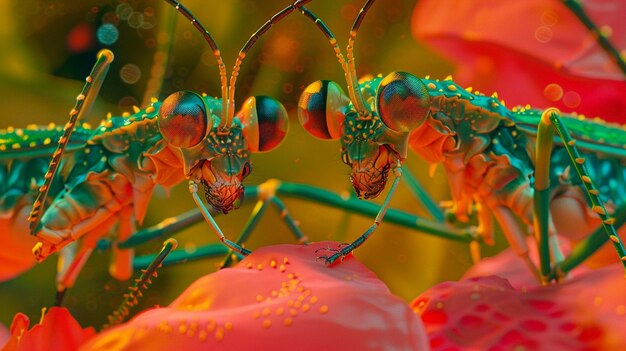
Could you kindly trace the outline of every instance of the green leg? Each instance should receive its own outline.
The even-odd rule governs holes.
[[[389,203],[398,185],[402,175],[402,169],[399,163],[394,170],[395,178],[387,195],[377,215],[376,216],[374,224],[371,225],[366,232],[350,244],[341,248],[338,252],[330,256],[323,256],[319,258],[324,258],[327,265],[332,265],[336,260],[340,258],[342,259],[365,242],[379,226],[385,216],[389,206]]]
[[[298,225],[288,211],[281,199],[276,196],[272,196],[270,200],[278,210],[281,217],[298,240],[301,244],[308,244],[309,242],[308,238],[303,234]]]
[[[433,217],[437,222],[443,223],[445,219],[444,213],[442,212],[440,208],[424,189],[415,176],[409,171],[405,169],[404,171],[403,178],[402,178],[407,186],[413,194],[419,201],[427,210]]]
[[[599,28],[596,25],[592,20],[585,12],[581,5],[581,0],[562,0],[564,4],[568,7],[589,30],[598,43],[613,60],[624,74],[626,76],[626,63],[618,50],[612,44],[605,33]]]
[[[267,208],[269,200],[259,200],[255,206],[251,214],[242,231],[236,241],[236,244],[241,245],[246,241],[251,233],[256,227],[259,221],[265,212]],[[236,258],[233,250],[229,250],[226,256],[220,265],[220,269],[221,268],[229,267],[233,262]]]
[[[193,181],[189,181],[189,189],[193,199],[199,209],[207,222],[223,244],[229,248],[245,256],[251,253],[251,251],[246,249],[226,238],[217,224],[204,204],[197,194],[198,189],[197,184]]]
[[[609,217],[596,189],[584,165],[585,159],[580,154],[575,146],[575,141],[570,135],[560,118],[560,112],[556,109],[548,109],[543,113],[539,127],[538,135],[543,134],[547,137],[550,133],[554,133],[551,127],[553,127],[563,141],[573,166],[582,182],[584,190],[592,206],[592,210],[599,215],[602,221],[602,226],[607,236],[612,242],[623,265],[626,271],[626,251],[621,240],[618,235],[613,224],[616,219]],[[539,164],[539,146],[537,153],[536,183],[541,177],[543,183],[540,185],[539,190],[546,186],[545,180],[549,175],[549,157],[546,163],[546,157],[544,152],[541,168]],[[562,265],[557,263],[554,268],[553,277],[558,278],[565,273],[561,269]],[[552,143],[552,139],[545,139],[545,143]],[[569,269],[574,268],[568,266]]]
[[[145,290],[150,283],[151,285],[151,278],[157,276],[156,270],[161,266],[164,260],[177,245],[176,239],[169,239],[164,242],[163,247],[159,253],[149,265],[146,269],[142,270],[140,277],[136,279],[134,285],[130,287],[128,293],[124,295],[124,299],[118,308],[107,317],[108,323],[102,328],[104,329],[121,323],[129,314],[130,308],[134,306],[138,303],[138,299],[143,295],[142,290]]]
[[[213,244],[209,244],[198,248],[190,253],[183,249],[174,250],[162,263],[163,266],[167,266],[180,264],[203,259],[211,258],[222,257],[229,252],[229,249],[221,243],[217,243]],[[158,255],[154,254],[136,257],[133,262],[133,269],[137,270],[140,269],[145,269]]]
[[[569,256],[559,264],[557,266],[557,271],[563,272],[564,275],[582,263],[607,242],[608,238],[604,226],[600,226],[589,236],[575,246]],[[614,221],[613,226],[619,228],[626,223],[626,203],[614,211]],[[621,261],[625,261],[624,256]]]

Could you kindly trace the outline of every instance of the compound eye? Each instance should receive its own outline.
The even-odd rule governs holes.
[[[251,152],[262,152],[269,151],[277,147],[285,137],[288,130],[288,116],[286,111],[282,104],[273,98],[264,96],[254,96],[247,99],[244,103],[239,115],[243,128],[243,135]]]
[[[350,101],[337,83],[331,81],[323,80],[310,84],[303,92],[298,103],[298,117],[301,124],[307,131],[315,137],[328,140],[335,140],[340,138],[342,134],[342,127],[345,117],[345,111]]]
[[[409,73],[403,72],[393,72],[385,77],[381,82],[377,92],[376,103],[376,107],[383,122],[386,126],[395,131],[403,133],[409,132],[418,127],[425,121],[429,113],[430,107],[430,98],[426,87],[420,79]]]
[[[179,148],[188,148],[199,144],[206,136],[212,125],[212,120],[207,117],[206,107],[203,99],[199,94],[189,91],[180,91],[172,94],[164,100],[159,110],[157,122],[161,133],[163,137],[169,144]]]

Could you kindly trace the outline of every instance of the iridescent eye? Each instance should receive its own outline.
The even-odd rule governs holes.
[[[430,107],[430,98],[426,87],[420,79],[409,73],[403,72],[393,72],[385,77],[381,82],[377,92],[376,105],[377,110],[384,124],[392,130],[403,133],[409,132],[418,127],[425,121],[429,113]]]
[[[318,138],[335,140],[341,137],[342,133],[341,127],[345,118],[345,110],[349,103],[349,99],[344,93],[339,85],[335,82],[323,80],[312,83],[305,89],[300,98],[298,104],[298,117],[301,124],[309,133]]]
[[[246,141],[251,152],[260,152],[269,151],[277,147],[285,137],[288,129],[288,116],[286,111],[280,102],[270,97],[262,96],[256,96],[247,98],[239,114],[241,122],[243,126],[243,134]]]
[[[161,133],[164,139],[170,144],[176,147],[183,148],[188,148],[199,144],[206,136],[212,125],[212,120],[207,117],[206,109],[204,101],[200,95],[194,92],[188,91],[180,91],[172,94],[164,100],[159,110],[157,122]]]

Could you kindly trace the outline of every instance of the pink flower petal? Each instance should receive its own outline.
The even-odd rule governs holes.
[[[187,350],[208,349],[242,350],[247,349],[270,350],[348,350],[380,349],[399,350],[427,350],[427,344],[421,321],[401,299],[392,295],[387,288],[373,273],[350,255],[343,263],[329,268],[315,258],[323,253],[314,251],[329,247],[336,248],[338,243],[326,242],[306,246],[294,245],[281,245],[259,249],[233,268],[225,269],[200,278],[188,288],[168,307],[152,309],[144,312],[125,324],[104,332],[84,346],[83,350],[161,350],[182,349]]]
[[[625,123],[626,119],[626,79],[617,66],[601,48],[582,24],[560,1],[550,0],[506,1],[475,0],[461,3],[449,0],[426,0],[417,2],[412,19],[413,34],[419,40],[426,42],[454,59],[458,64],[455,81],[464,86],[470,86],[489,95],[494,91],[511,106],[530,104],[537,108],[556,107],[566,112],[576,112],[593,117],[599,116],[608,121]],[[583,6],[594,21],[599,25],[611,28],[611,40],[618,49],[626,47],[626,32],[623,21],[626,10],[626,3],[622,1],[606,0],[588,0],[583,2]]]
[[[594,271],[590,271],[563,283],[542,287],[529,288],[525,291],[515,290],[507,280],[494,276],[470,279],[457,282],[446,282],[429,289],[410,304],[423,319],[433,350],[511,350],[522,347],[527,350],[614,350],[626,345],[626,291],[626,283],[622,266],[615,264]]]

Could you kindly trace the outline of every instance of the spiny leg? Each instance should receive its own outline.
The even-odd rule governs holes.
[[[28,219],[30,223],[30,230],[32,235],[36,235],[40,229],[40,222],[42,217],[45,212],[45,206],[47,195],[57,170],[66,147],[77,122],[90,110],[105,78],[110,64],[113,60],[113,54],[110,50],[104,49],[98,53],[97,60],[92,69],[81,92],[77,97],[75,106],[69,113],[70,119],[64,128],[63,134],[59,139],[57,148],[54,153],[44,178],[44,183],[40,188]]]
[[[151,278],[157,277],[157,269],[162,266],[162,263],[169,254],[173,250],[177,247],[177,241],[174,239],[169,239],[164,242],[162,249],[146,269],[142,270],[140,277],[136,279],[134,285],[129,288],[129,292],[124,295],[124,299],[120,306],[107,317],[108,322],[103,327],[103,329],[119,324],[129,315],[131,306],[132,307],[138,304],[138,298],[143,296],[142,290],[145,290],[151,282]]]
[[[366,232],[350,244],[342,248],[336,253],[328,257],[323,256],[319,258],[324,258],[327,265],[332,265],[336,260],[340,258],[342,259],[354,250],[363,244],[379,226],[388,210],[390,201],[398,185],[402,175],[402,168],[399,162],[393,170],[395,178],[379,211],[375,219],[375,223],[370,226]]]
[[[588,15],[587,15],[582,6],[581,1],[577,0],[562,0],[566,7],[568,7],[587,28],[602,48],[613,60],[624,74],[626,76],[626,63],[623,56],[610,41],[607,34],[604,33],[602,29],[598,27]]]
[[[600,225],[595,231],[580,242],[573,248],[569,256],[559,264],[557,264],[556,273],[560,272],[567,273],[582,263],[607,242],[608,238],[604,226]],[[613,225],[616,229],[622,227],[626,222],[626,204],[624,204],[616,209],[613,214],[614,221]]]
[[[544,134],[546,139],[544,143],[537,146],[537,157],[538,161],[542,159],[542,164],[537,163],[536,170],[537,174],[537,178],[541,178],[545,182],[546,177],[549,177],[549,157],[544,156],[551,153],[552,142],[551,133],[557,132],[559,136],[564,142],[564,146],[572,162],[572,165],[582,182],[583,188],[591,204],[592,211],[598,214],[602,221],[602,226],[606,234],[613,244],[626,271],[626,250],[613,224],[615,220],[608,215],[603,203],[599,196],[599,192],[594,186],[585,165],[585,158],[581,156],[578,150],[575,146],[576,141],[572,138],[560,117],[561,113],[558,109],[552,108],[544,111],[542,115],[538,131],[538,135]],[[557,271],[552,273],[556,278],[562,273]],[[555,265],[555,270],[560,266]],[[543,232],[544,239],[546,234]]]
[[[245,256],[251,253],[251,251],[246,249],[226,238],[217,224],[204,204],[197,194],[198,186],[194,181],[189,181],[189,189],[193,199],[197,206],[200,210],[208,224],[209,224],[214,232],[218,237],[222,243],[228,247],[232,250],[237,252]]]

